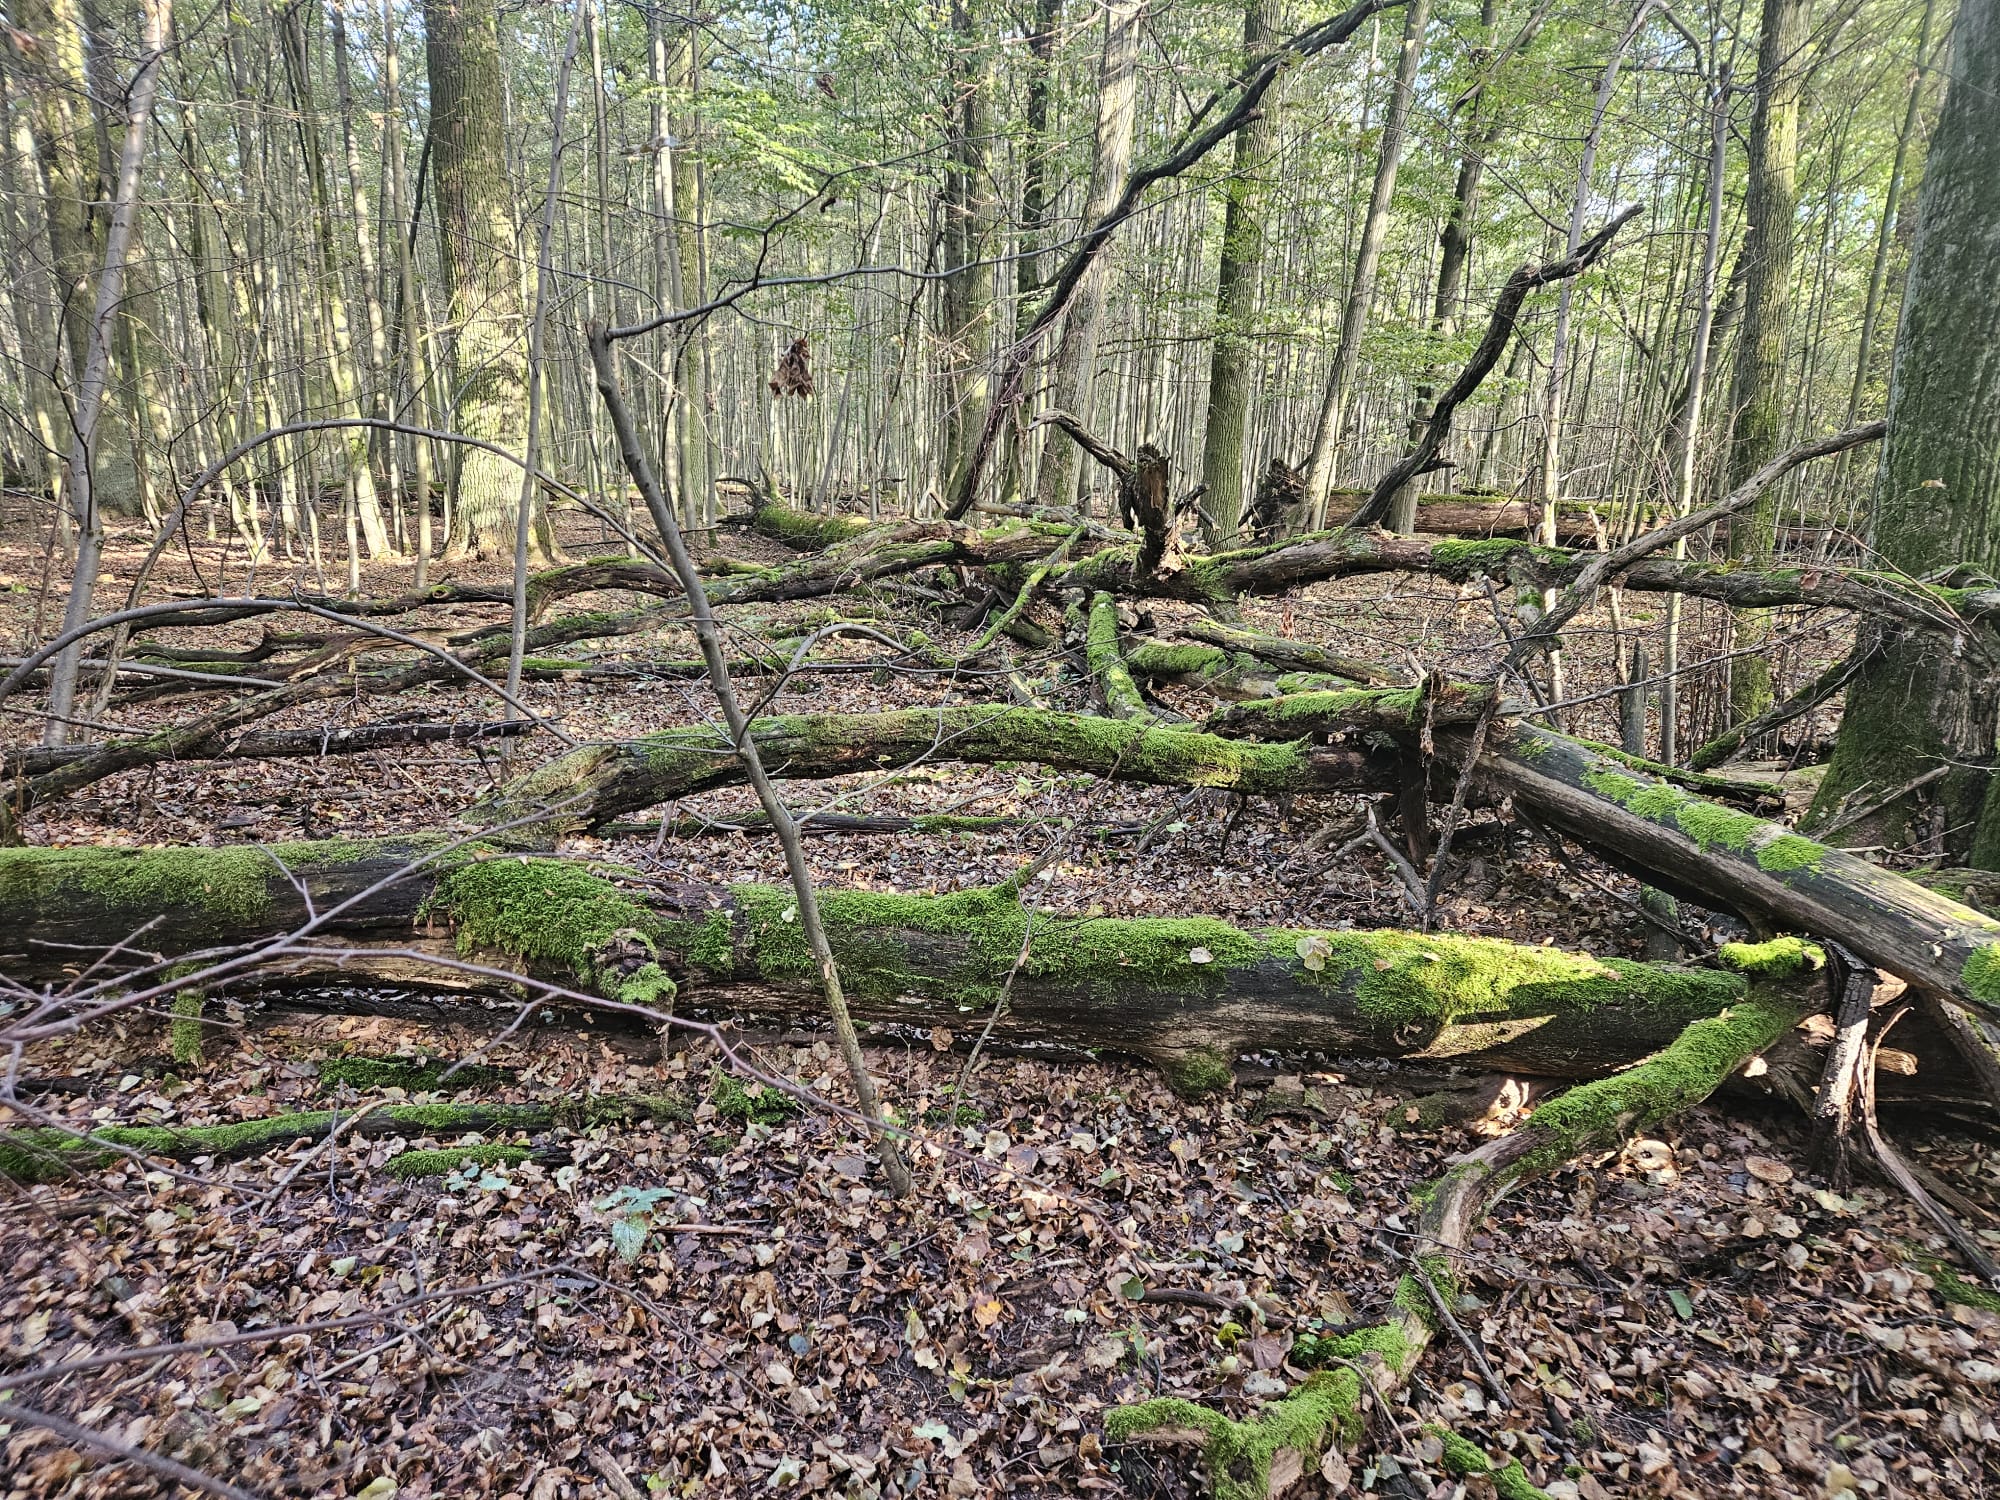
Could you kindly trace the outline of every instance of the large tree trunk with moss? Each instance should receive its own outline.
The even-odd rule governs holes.
[[[496,0],[427,0],[424,10],[431,99],[432,157],[441,257],[453,328],[454,429],[518,453],[526,448],[527,404],[521,273],[503,127],[500,59]],[[450,549],[459,556],[511,557],[521,496],[519,472],[496,455],[468,448],[459,450],[455,484],[457,527]],[[551,553],[544,523],[536,529],[533,551],[539,561]]]
[[[1795,243],[1799,119],[1805,72],[1806,0],[1763,0],[1755,110],[1751,130],[1745,212],[1748,229],[1737,272],[1743,278],[1744,314],[1731,396],[1735,416],[1724,488],[1732,490],[1780,451],[1784,415],[1793,396],[1786,366]],[[1730,661],[1732,720],[1741,723],[1770,707],[1772,690],[1768,661],[1755,649],[1771,633],[1767,614],[1751,610],[1736,617],[1736,646],[1743,651]],[[1768,491],[1729,532],[1729,557],[1752,567],[1769,567],[1774,548],[1778,495]]]
[[[976,1028],[1006,995],[993,1035],[1004,1041],[1112,1051],[1153,1059],[1180,1088],[1222,1087],[1243,1050],[1417,1058],[1557,1077],[1591,1077],[1657,1049],[1694,1018],[1717,1014],[1744,995],[1746,971],[1799,968],[1803,950],[1744,948],[1736,967],[1705,970],[1604,959],[1480,938],[1393,932],[1243,929],[1213,918],[1087,919],[1027,910],[1007,887],[939,896],[827,890],[821,899],[829,938],[857,1017],[889,1028]],[[818,974],[785,888],[668,886],[630,868],[397,840],[214,849],[0,851],[0,923],[8,971],[21,979],[59,974],[82,954],[132,940],[111,966],[178,960],[226,945],[272,944],[266,960],[223,959],[216,984],[301,986],[342,976],[330,1009],[351,1006],[357,982],[504,992],[505,981],[453,966],[459,958],[541,979],[605,1010],[599,1023],[657,1027],[663,1014],[819,1016]],[[48,1009],[25,1027],[61,1025]]]
[[[1888,563],[1918,577],[1962,562],[1988,571],[2000,566],[2000,294],[1992,280],[2000,255],[2000,100],[1990,83],[2000,72],[2000,11],[1990,4],[1961,5],[1951,41],[1952,79],[1924,169],[1917,237],[1894,354],[1889,419],[1872,520],[1872,544]],[[2000,806],[1989,806],[1995,745],[1992,673],[1978,658],[1893,620],[1864,624],[1876,647],[1850,684],[1834,759],[1812,811],[1820,821],[1878,802],[1880,808],[1851,826],[1862,841],[1899,848],[1927,831],[1952,855],[1969,848],[1969,863],[2000,869]],[[1914,783],[1941,764],[1953,769],[1919,790]]]

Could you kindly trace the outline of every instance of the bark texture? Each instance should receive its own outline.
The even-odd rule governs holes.
[[[1919,225],[1895,349],[1886,440],[1875,499],[1873,543],[1888,562],[1916,576],[1961,563],[1990,571],[2000,564],[2000,301],[1990,286],[2000,255],[2000,100],[1990,83],[2000,72],[2000,11],[1988,3],[1960,6],[1951,40],[1951,81],[1932,141],[1919,197]],[[1985,868],[2000,868],[2000,808],[1990,808],[1995,708],[1983,662],[1893,620],[1863,625],[1872,653],[1849,687],[1835,755],[1812,812],[1821,821],[1876,800],[1885,804],[1852,830],[1868,842],[1901,845],[1920,835],[1938,836],[1944,850]],[[1918,794],[1898,792],[1944,761],[1956,768]]]

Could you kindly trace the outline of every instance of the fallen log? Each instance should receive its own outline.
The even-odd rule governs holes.
[[[213,759],[312,758],[360,753],[415,744],[459,743],[521,736],[534,726],[524,719],[492,722],[435,723],[388,723],[244,734],[216,743],[192,758]],[[38,774],[100,754],[102,746],[67,745],[58,747],[30,747],[7,752],[0,759],[0,773],[9,776]]]
[[[1312,1470],[1327,1447],[1354,1447],[1363,1435],[1370,1398],[1382,1403],[1411,1376],[1438,1332],[1451,1321],[1450,1305],[1460,1284],[1458,1257],[1493,1204],[1510,1189],[1559,1168],[1589,1151],[1613,1147],[1699,1103],[1796,1024],[1809,1006],[1798,994],[1761,984],[1724,1013],[1693,1022],[1669,1044],[1623,1073],[1574,1087],[1538,1108],[1525,1126],[1462,1157],[1414,1198],[1416,1227],[1387,1322],[1352,1333],[1301,1339],[1287,1361],[1302,1368],[1321,1367],[1280,1400],[1239,1421],[1198,1402],[1172,1396],[1114,1409],[1106,1415],[1105,1433],[1112,1442],[1179,1441],[1201,1449],[1217,1500],[1271,1500]],[[1502,1495],[1538,1494],[1516,1462],[1507,1468],[1520,1482]],[[1461,1453],[1456,1465],[1470,1471],[1475,1466]]]
[[[1775,928],[1835,938],[1877,967],[1953,1001],[1965,1011],[1979,1053],[1968,1059],[1984,1071],[2000,1065],[2000,922],[1910,880],[1744,811],[1720,806],[1577,741],[1512,718],[1496,723],[1478,758],[1478,773],[1493,794],[1511,796],[1535,816],[1644,880],[1713,907],[1729,908]],[[1224,714],[1233,730],[1290,738],[1305,732],[1334,733],[1357,727],[1379,728],[1397,695],[1355,691],[1236,706]],[[1436,733],[1437,754],[1447,761],[1466,752],[1467,741],[1447,726]],[[1461,715],[1491,689],[1476,687],[1452,694]]]
[[[935,896],[828,890],[821,896],[827,932],[857,1018],[899,1028],[974,1027],[1008,994],[991,1033],[996,1041],[1108,1050],[1152,1060],[1184,1091],[1226,1087],[1241,1051],[1445,1059],[1486,1070],[1569,1078],[1602,1074],[1664,1045],[1693,1018],[1718,1014],[1746,994],[1745,973],[1799,973],[1807,962],[1803,947],[1733,949],[1723,970],[1636,963],[1471,937],[1384,932],[1239,928],[1214,918],[1082,919],[1025,909],[1010,887]],[[505,986],[464,970],[464,960],[486,956],[508,971],[599,996],[606,1005],[662,1023],[668,1014],[818,1016],[818,975],[786,888],[663,885],[630,868],[398,841],[222,848],[0,850],[0,961],[17,980],[52,979],[119,948],[106,965],[164,964],[225,945],[263,951],[221,960],[217,973],[239,984],[265,971],[367,978],[378,956],[404,984],[419,980],[428,961],[441,984]],[[59,1033],[77,1017],[55,997],[0,1028],[0,1044]],[[110,1002],[96,994],[78,1007],[102,1015]],[[168,988],[208,983],[181,973]]]
[[[944,761],[991,764],[1025,762],[1153,785],[1217,788],[1257,795],[1388,789],[1401,783],[1395,758],[1358,750],[1319,750],[1301,745],[1261,744],[1183,729],[1030,708],[986,704],[862,714],[801,714],[759,718],[750,727],[761,754],[776,779],[809,780]],[[742,783],[743,771],[721,734],[708,726],[695,726],[577,750],[511,783],[463,815],[467,830],[516,825],[505,837],[533,844],[594,827],[691,793]]]

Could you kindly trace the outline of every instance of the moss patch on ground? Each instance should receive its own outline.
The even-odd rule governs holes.
[[[1510,1458],[1503,1464],[1495,1465],[1481,1447],[1447,1428],[1433,1425],[1424,1429],[1441,1442],[1443,1450],[1441,1461],[1447,1472],[1459,1477],[1487,1476],[1500,1500],[1549,1500],[1547,1493],[1532,1483],[1518,1459]]]

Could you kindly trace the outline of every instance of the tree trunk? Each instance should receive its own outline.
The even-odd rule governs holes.
[[[1794,266],[1798,143],[1807,0],[1763,0],[1755,111],[1751,129],[1745,211],[1746,229],[1738,270],[1743,279],[1743,325],[1738,344],[1731,401],[1734,422],[1724,487],[1730,490],[1780,451],[1784,416],[1790,400],[1786,364]],[[1734,646],[1739,653],[1730,663],[1731,718],[1741,723],[1771,706],[1772,686],[1768,660],[1758,649],[1770,634],[1769,617],[1759,611],[1736,616]],[[1768,567],[1774,549],[1778,494],[1769,491],[1729,533],[1729,557],[1752,567]]]
[[[111,375],[113,331],[122,300],[127,257],[134,231],[145,139],[158,84],[170,18],[171,0],[146,0],[143,56],[124,96],[126,118],[100,271],[97,275],[75,402],[67,477],[71,514],[78,534],[75,568],[63,618],[64,631],[75,630],[91,617],[103,546],[103,509],[95,486],[100,420]],[[45,745],[65,743],[76,690],[80,643],[58,655],[52,667]]]
[[[966,5],[953,7],[953,41],[960,55],[952,109],[952,160],[945,211],[950,217],[946,242],[949,264],[944,297],[946,358],[949,370],[948,426],[942,476],[944,493],[955,493],[971,458],[990,398],[990,379],[997,297],[997,267],[991,256],[995,219],[994,175],[992,158],[994,77],[991,54]]]
[[[1336,477],[1337,452],[1359,357],[1360,344],[1372,308],[1376,276],[1404,146],[1404,138],[1423,52],[1430,7],[1429,0],[1405,0],[1405,25],[1391,100],[1384,120],[1373,185],[1363,224],[1338,344],[1319,411],[1308,470],[1309,499],[1315,528],[1326,525],[1327,497]]]
[[[517,194],[508,172],[503,124],[496,0],[427,0],[424,11],[431,96],[432,166],[443,269],[453,331],[454,428],[519,453],[525,447],[527,394],[523,346],[522,276],[512,206]],[[455,556],[508,557],[512,554],[520,492],[518,471],[494,455],[464,448],[455,466],[454,501],[457,526],[450,549]],[[534,556],[543,561],[551,551],[544,521],[536,525]]]
[[[1929,151],[1919,202],[1919,224],[1895,349],[1889,419],[1872,520],[1872,544],[1888,563],[1915,576],[1962,562],[1988,571],[2000,565],[2000,301],[1991,272],[2000,259],[2000,100],[1989,84],[2000,72],[2000,11],[1989,3],[1961,5],[1951,38],[1952,78]],[[1889,800],[1851,831],[1868,842],[1900,846],[1928,826],[1948,852],[1970,843],[1969,863],[2000,869],[2000,807],[1993,806],[1994,703],[1989,676],[1963,654],[1887,621],[1869,626],[1875,650],[1850,685],[1833,763],[1814,802],[1813,818],[1827,822],[1849,801]],[[1954,768],[1919,795],[1904,788],[1943,762]]]
[[[1242,522],[1245,424],[1254,371],[1261,362],[1252,335],[1264,249],[1262,177],[1276,142],[1279,105],[1274,85],[1261,114],[1236,135],[1232,173],[1224,185],[1225,200],[1201,474],[1205,486],[1203,536],[1212,550],[1233,544]],[[1244,13],[1243,52],[1246,62],[1267,52],[1275,39],[1271,0],[1247,0]]]
[[[1140,32],[1145,0],[1106,0],[1105,37],[1100,71],[1091,183],[1081,218],[1085,227],[1095,224],[1111,211],[1124,193],[1131,162]],[[1067,309],[1057,354],[1053,404],[1091,426],[1099,325],[1106,297],[1109,262],[1101,252],[1084,272]],[[1067,509],[1075,504],[1082,458],[1062,443],[1051,441],[1044,446],[1037,479],[1037,500],[1044,505]]]

